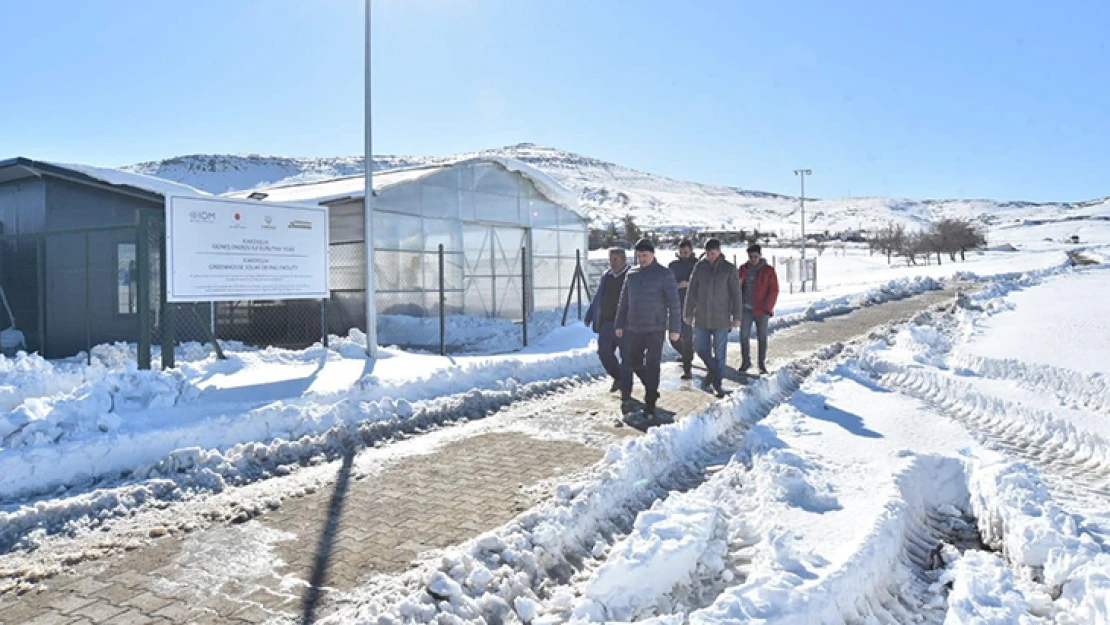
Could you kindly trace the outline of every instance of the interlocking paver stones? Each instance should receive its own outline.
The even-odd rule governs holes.
[[[73,612],[74,615],[86,617],[95,623],[101,623],[127,610],[117,605],[113,605],[102,599],[98,599],[92,603]]]

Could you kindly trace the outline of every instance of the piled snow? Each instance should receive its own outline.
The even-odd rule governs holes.
[[[469,354],[476,353],[493,354],[521,350],[523,341],[523,332],[520,324],[506,319],[459,315],[446,316],[446,338],[451,354]],[[384,345],[419,346],[438,349],[440,322],[438,317],[415,317],[399,315],[379,315],[378,320],[378,341]],[[537,312],[530,315],[528,330],[529,342],[533,345],[545,343],[548,337],[562,328],[562,310]],[[568,326],[577,324],[576,309],[568,315]]]
[[[585,586],[583,594],[588,601],[575,609],[578,616],[590,615],[596,621],[618,620],[623,621],[638,613],[656,607],[658,598],[671,593],[677,586],[690,584],[702,571],[724,569],[723,556],[726,551],[727,525],[719,506],[708,502],[680,502],[678,498],[669,498],[660,505],[638,515],[631,535],[620,543]]]
[[[579,324],[552,332],[527,351],[511,355],[444,358],[382,349],[378,369],[370,372],[363,356],[365,341],[357,331],[351,339],[334,338],[331,350],[319,346],[298,352],[274,349],[228,349],[228,361],[219,361],[205,348],[195,345],[178,351],[201,359],[184,361],[173,371],[136,371],[129,346],[96,350],[91,368],[70,360],[50,364],[31,354],[0,360],[0,387],[9,409],[0,414],[0,501],[10,501],[63,486],[78,485],[155,463],[180,450],[196,448],[216,457],[243,443],[291,441],[324,433],[337,426],[402,421],[413,414],[413,403],[464,393],[514,393],[535,383],[587,378],[602,372],[590,342],[594,334]]]
[[[189,196],[208,195],[210,194],[186,184],[166,179],[122,169],[114,169],[75,164],[51,163],[51,165],[71,170],[115,186],[126,186],[151,192],[166,197],[172,195]]]
[[[1007,567],[1004,561],[990,554],[971,551],[958,558],[942,577],[941,582],[952,586],[948,598],[948,609],[945,625],[1032,625],[1042,621],[1030,613],[1030,607],[1024,594],[1019,588],[1013,571]]]
[[[555,499],[523,514],[508,525],[444,555],[438,565],[403,582],[401,588],[370,588],[354,612],[337,614],[332,620],[339,622],[392,618],[412,622],[430,622],[438,613],[469,621],[481,618],[498,620],[533,616],[542,589],[550,585],[549,572],[571,572],[577,560],[594,560],[604,554],[601,547],[640,511],[648,508],[668,485],[690,481],[715,456],[740,444],[744,430],[796,387],[796,375],[784,370],[715,405],[709,412],[688,417],[672,425],[651,430],[646,436],[612,446],[588,482],[560,486]],[[676,535],[695,520],[703,528],[715,517],[706,510],[707,517],[690,514],[670,528],[644,520],[639,526],[646,542],[655,545],[645,557],[653,559],[675,554],[680,547],[690,566],[705,559],[699,553],[708,540],[685,542]],[[640,548],[634,546],[621,553],[628,567],[617,566],[597,581],[593,591],[600,597],[621,597],[620,588],[626,589],[643,559],[635,554]],[[558,591],[551,597],[551,614],[576,610],[574,595]],[[576,608],[585,619],[592,609],[587,605]],[[551,622],[546,614],[533,622]],[[671,581],[684,579],[678,573]]]

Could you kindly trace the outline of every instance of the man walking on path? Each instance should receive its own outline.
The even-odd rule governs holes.
[[[739,268],[739,279],[742,284],[744,306],[740,336],[742,356],[741,372],[751,368],[750,349],[751,327],[754,322],[757,332],[759,373],[764,374],[768,373],[766,365],[768,320],[773,314],[779,291],[777,276],[774,268],[767,264],[761,253],[761,247],[754,243],[747,248],[748,261]]]
[[[705,245],[705,257],[697,263],[691,277],[684,310],[684,321],[694,327],[694,347],[707,369],[708,373],[702,385],[703,391],[713,389],[719,397],[724,395],[723,380],[726,366],[728,337],[732,328],[740,327],[743,313],[742,293],[736,267],[722,256],[720,240],[710,238]]]
[[[628,269],[627,256],[624,249],[614,247],[609,250],[610,269],[603,275],[594,298],[586,312],[584,323],[598,333],[598,355],[607,373],[613,380],[609,392],[615,392],[620,389],[621,365],[617,355],[621,342],[617,337],[615,330],[617,310],[624,282]]]
[[[635,246],[637,266],[626,275],[619,302],[616,323],[616,336],[622,340],[621,387],[622,409],[627,410],[632,399],[633,372],[639,377],[645,388],[645,413],[653,416],[657,402],[663,344],[668,332],[671,341],[677,341],[681,335],[681,315],[677,285],[673,272],[656,262],[653,243],[647,239],[641,239]]]
[[[680,308],[684,309],[690,279],[697,260],[694,256],[692,243],[687,238],[680,242],[678,253],[679,258],[668,265],[675,277],[678,289],[680,302]],[[693,329],[691,325],[684,322],[682,327],[680,341],[672,341],[672,345],[679,353],[683,369],[682,380],[688,380],[692,378],[691,370],[694,350],[693,343]]]

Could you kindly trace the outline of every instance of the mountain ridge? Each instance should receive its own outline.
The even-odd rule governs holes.
[[[529,143],[446,156],[383,155],[374,157],[374,171],[415,166],[440,164],[463,158],[494,156],[517,159],[544,172],[577,194],[580,202],[597,228],[630,216],[642,227],[657,229],[756,229],[790,235],[800,227],[800,204],[796,196],[674,179],[645,172],[592,157]],[[1029,202],[1017,200],[965,199],[923,199],[864,197],[822,199],[806,197],[806,227],[807,231],[873,229],[894,221],[914,229],[941,217],[968,218],[986,226],[1026,219],[1043,219],[1044,209],[1052,209],[1062,220],[1110,215],[1110,197],[1074,202]],[[364,157],[293,157],[259,154],[193,154],[129,165],[124,170],[166,178],[217,194],[360,174],[364,171]]]

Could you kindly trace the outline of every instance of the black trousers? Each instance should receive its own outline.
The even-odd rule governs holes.
[[[681,334],[679,341],[670,341],[672,347],[679,352],[684,372],[690,372],[695,352],[693,342],[693,327],[683,322]]]
[[[646,390],[645,395],[645,403],[653,405],[658,397],[662,352],[665,336],[663,331],[658,332],[626,332],[623,338],[621,372],[621,386],[622,396],[630,396],[633,384],[633,374],[639,377]]]

